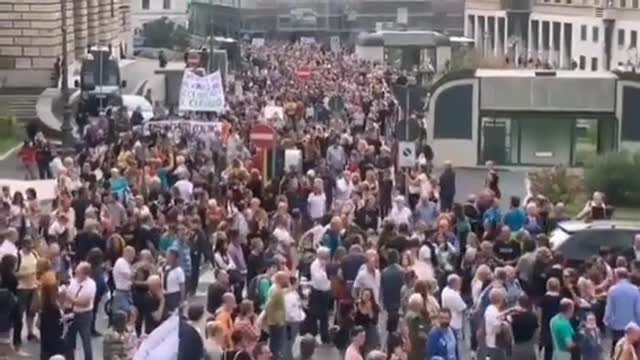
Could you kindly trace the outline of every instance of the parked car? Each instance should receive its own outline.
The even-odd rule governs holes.
[[[636,234],[640,234],[640,223],[636,222],[607,220],[595,221],[586,223],[581,221],[572,221],[561,222],[551,234],[550,241],[550,245],[552,250],[560,252],[563,256],[565,260],[574,261],[584,261],[597,254],[601,248],[606,247],[612,252],[618,254],[623,254],[629,252],[633,246],[633,241]]]
[[[128,114],[130,118],[135,110],[139,107],[143,117],[144,122],[151,120],[154,116],[153,107],[151,103],[147,99],[142,96],[134,95],[122,95],[122,103],[127,109]]]

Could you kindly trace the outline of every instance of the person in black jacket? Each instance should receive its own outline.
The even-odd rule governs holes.
[[[203,359],[204,355],[204,342],[199,332],[195,327],[204,314],[204,307],[199,304],[191,304],[187,310],[187,319],[181,319],[179,327],[179,343],[178,360],[188,360]]]
[[[444,171],[440,176],[439,181],[440,192],[439,193],[440,197],[441,212],[449,212],[452,208],[454,199],[456,191],[455,177],[455,173],[450,162],[446,161],[443,166],[445,166]]]
[[[207,293],[207,311],[212,314],[215,314],[218,308],[222,305],[223,301],[222,298],[224,294],[230,290],[229,276],[226,271],[222,270],[218,270],[216,274],[216,281],[209,285]]]
[[[63,338],[63,327],[62,312],[57,300],[58,294],[58,287],[55,278],[50,278],[41,282],[40,293],[41,309],[39,314],[40,322],[41,348],[40,360],[48,360],[51,356],[65,353],[65,348]]]
[[[399,254],[397,250],[391,249],[388,253],[388,265],[383,271],[381,275],[381,290],[383,306],[388,314],[387,323],[387,332],[392,333],[397,330],[399,318],[399,312],[401,304],[401,291],[404,281],[404,272],[399,264]]]

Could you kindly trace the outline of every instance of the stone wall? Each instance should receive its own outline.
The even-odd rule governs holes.
[[[85,53],[87,45],[112,45],[116,53],[126,30],[122,24],[130,23],[128,5],[130,0],[0,0],[0,86],[12,87],[29,86],[48,86],[56,59],[62,55],[62,12],[61,1],[66,1],[67,45],[70,64]]]

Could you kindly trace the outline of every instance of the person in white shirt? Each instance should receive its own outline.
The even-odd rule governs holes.
[[[498,360],[507,359],[505,351],[497,347],[496,342],[496,337],[504,323],[504,315],[502,314],[500,309],[505,302],[506,294],[504,288],[496,287],[489,292],[490,304],[485,311],[484,315],[485,337],[485,342],[487,349],[487,355],[489,358]]]
[[[76,337],[79,334],[81,338],[85,360],[92,360],[91,331],[93,316],[94,299],[96,292],[96,284],[94,280],[90,278],[91,270],[91,265],[86,262],[82,262],[76,266],[75,276],[71,281],[65,292],[66,298],[66,306],[73,314],[73,319],[67,333],[66,342],[69,350],[75,349]]]
[[[353,297],[357,299],[359,290],[368,288],[372,290],[376,303],[379,304],[380,300],[381,276],[380,272],[377,268],[378,256],[375,250],[368,250],[366,253],[367,261],[360,269],[354,281],[353,288]]]
[[[447,285],[443,290],[441,294],[441,300],[442,308],[450,309],[451,315],[451,321],[450,325],[456,334],[457,338],[461,339],[464,315],[467,306],[460,293],[461,285],[461,280],[459,276],[455,274],[450,274],[447,279]]]
[[[326,196],[324,192],[323,183],[321,179],[317,178],[314,181],[313,190],[308,196],[307,203],[307,207],[308,213],[310,217],[313,221],[321,221],[325,217],[326,213]]]
[[[18,250],[15,244],[17,242],[19,235],[18,231],[14,228],[10,228],[5,231],[4,235],[4,239],[0,245],[0,259],[6,255],[12,255],[17,258],[18,254]]]
[[[185,282],[186,280],[184,272],[181,267],[178,266],[178,262],[177,260],[179,255],[177,249],[170,249],[167,253],[166,265],[163,270],[163,287],[164,289],[166,309],[170,313],[179,307],[184,298],[185,292]]]
[[[397,225],[403,224],[412,225],[412,213],[410,208],[406,206],[406,202],[404,196],[397,196],[393,207],[388,216],[389,219],[393,221]]]
[[[290,276],[290,285],[287,289],[284,297],[285,301],[286,317],[287,324],[289,331],[288,338],[287,336],[288,343],[285,347],[285,359],[294,359],[292,351],[300,330],[300,324],[305,320],[306,316],[298,289],[297,278],[294,276]]]
[[[133,274],[131,266],[135,258],[136,254],[135,249],[128,245],[123,251],[123,256],[118,259],[114,264],[112,274],[115,286],[114,295],[112,305],[112,310],[114,313],[120,311],[128,313],[133,305],[131,289]]]
[[[189,180],[189,175],[188,171],[180,171],[179,174],[179,180],[173,185],[179,192],[181,198],[188,202],[191,200],[194,188],[194,186]]]
[[[317,252],[317,258],[310,264],[311,280],[311,285],[312,289],[309,298],[309,316],[311,317],[312,329],[312,335],[317,335],[316,329],[319,323],[320,328],[319,331],[323,343],[328,343],[329,339],[328,324],[330,297],[331,283],[328,276],[326,268],[330,260],[330,249],[325,247],[320,247]]]

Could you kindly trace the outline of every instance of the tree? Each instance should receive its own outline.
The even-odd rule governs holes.
[[[175,29],[172,35],[172,39],[174,47],[180,50],[184,50],[189,48],[190,44],[189,40],[190,36],[189,31],[188,33],[187,29],[183,26],[178,25]]]
[[[186,29],[182,26],[177,25],[166,17],[163,17],[145,24],[142,33],[145,40],[144,45],[148,47],[173,49],[177,48],[183,50],[189,46],[189,34]]]

